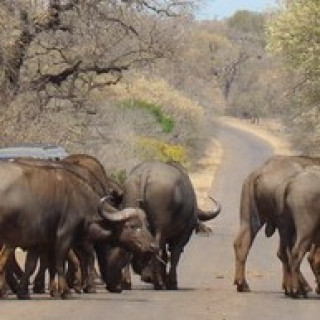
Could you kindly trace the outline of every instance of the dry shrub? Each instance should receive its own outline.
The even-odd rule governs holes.
[[[120,170],[128,171],[141,160],[141,155],[137,146],[137,137],[143,134],[148,134],[156,137],[162,131],[152,115],[140,109],[131,109],[118,107],[115,101],[110,101],[105,103],[98,108],[98,112],[88,129],[85,145],[85,151],[95,155],[102,161],[106,168],[107,172],[111,173]]]
[[[28,93],[18,96],[16,100],[12,103],[10,108],[4,109],[0,116],[0,122],[2,130],[2,139],[1,144],[6,145],[27,142],[38,142],[58,144],[62,145],[70,152],[83,152],[83,138],[87,130],[87,124],[90,121],[88,115],[71,108],[61,108],[62,102],[60,102],[60,106],[53,106],[49,104],[45,110],[40,110],[36,102],[35,95]]]
[[[289,128],[290,136],[290,140],[293,147],[294,145],[295,150],[302,152],[307,155],[318,156],[320,152],[320,113],[317,107],[310,110],[303,112],[297,117],[289,122],[287,120],[286,124]]]
[[[125,81],[108,88],[103,95],[97,91],[92,97],[95,102],[100,105],[95,120],[91,122],[85,146],[86,152],[97,155],[104,164],[109,173],[118,172],[122,175],[143,159],[175,160],[187,165],[192,161],[199,149],[199,141],[203,135],[205,119],[202,107],[173,88],[164,80],[160,78],[148,78],[134,73],[126,77]],[[163,125],[150,110],[149,106],[155,107],[166,116],[170,117],[174,122],[172,130],[164,130]]]
[[[164,79],[158,78],[146,78],[145,76],[134,73],[127,77],[125,81],[116,85],[111,87],[109,92],[113,94],[118,100],[141,100],[161,106],[166,114],[172,116],[175,122],[175,131],[172,135],[176,143],[176,141],[190,148],[192,148],[196,142],[199,131],[203,127],[204,115],[203,108],[194,101],[188,98],[180,92],[169,85]]]
[[[157,140],[152,138],[143,137],[138,140],[139,145],[142,149],[142,153],[145,159],[157,159],[163,161],[171,160],[179,162],[186,166],[188,165],[188,159],[186,150],[183,146],[179,145],[172,144]]]

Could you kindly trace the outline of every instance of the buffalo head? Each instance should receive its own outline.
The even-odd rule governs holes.
[[[158,249],[154,242],[154,239],[149,230],[145,212],[139,208],[128,208],[118,211],[106,203],[107,199],[103,198],[101,201],[99,208],[99,215],[110,224],[115,237],[120,244],[130,251],[140,254],[151,253],[156,253]],[[104,210],[107,205],[108,211]]]

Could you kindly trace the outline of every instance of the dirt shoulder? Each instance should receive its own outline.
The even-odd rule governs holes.
[[[197,170],[190,173],[191,180],[195,188],[199,205],[201,208],[208,209],[212,206],[212,204],[208,197],[208,194],[214,181],[215,173],[221,162],[223,157],[223,147],[218,140],[212,137],[209,142],[208,147],[203,157],[198,162]],[[289,143],[281,132],[282,130],[281,126],[276,120],[265,120],[260,124],[253,124],[247,121],[230,117],[222,117],[218,120],[225,124],[253,134],[269,143],[274,150],[274,154],[283,154],[288,155],[292,154]]]

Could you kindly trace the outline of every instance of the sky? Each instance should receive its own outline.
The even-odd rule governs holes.
[[[241,10],[243,9],[247,10],[260,12],[271,8],[276,6],[279,0],[202,0],[202,4],[197,15],[198,19],[205,20],[209,20],[225,18],[230,16],[234,14],[237,10]]]

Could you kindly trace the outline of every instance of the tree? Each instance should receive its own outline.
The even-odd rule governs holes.
[[[304,150],[310,151],[311,144],[314,153],[319,149],[314,141],[319,141],[320,137],[320,133],[318,126],[314,126],[315,119],[319,119],[319,111],[320,95],[318,90],[320,83],[320,2],[315,0],[287,0],[283,2],[283,7],[271,21],[268,27],[268,48],[273,52],[281,56],[285,63],[288,70],[293,74],[292,79],[296,78],[297,82],[293,82],[290,94],[291,99],[290,122],[291,127],[295,129],[295,135],[306,134],[305,127],[314,128],[312,135],[312,139],[305,139],[299,141],[300,146],[304,144]],[[294,120],[295,126],[291,126]],[[309,144],[309,148],[305,146]]]
[[[218,81],[223,92],[225,99],[229,104],[232,91],[238,80],[242,69],[246,67],[249,61],[262,59],[261,58],[264,52],[263,44],[264,40],[264,35],[261,30],[263,30],[264,22],[263,16],[258,15],[249,11],[238,11],[233,16],[226,20],[226,26],[224,32],[225,37],[228,39],[229,44],[212,51],[212,55],[214,56],[212,66],[213,75]]]
[[[310,80],[319,79],[320,73],[320,48],[319,44],[320,34],[320,5],[319,1],[313,0],[298,0],[294,1],[286,1],[284,9],[279,14],[269,25],[269,48],[274,52],[282,54],[285,60],[291,68],[302,71]]]
[[[173,1],[168,2],[166,7],[157,6],[151,1],[138,1],[126,2],[97,0],[93,1],[69,0],[70,1],[50,0],[47,6],[37,12],[34,7],[33,1],[18,1],[13,4],[10,0],[1,6],[2,19],[3,23],[1,27],[1,40],[8,40],[1,55],[2,65],[7,83],[15,95],[21,89],[31,88],[42,93],[42,103],[46,104],[52,98],[56,96],[69,99],[78,96],[79,82],[84,86],[86,92],[97,86],[106,85],[118,82],[124,71],[134,65],[142,64],[164,56],[172,51],[174,44],[166,38],[167,30],[173,24],[168,21],[163,24],[164,17],[179,14],[177,7],[186,9],[180,4]],[[100,75],[108,75],[108,78],[101,82],[95,82],[93,78]],[[67,84],[67,92],[62,92],[63,84]],[[6,18],[10,20],[11,24],[6,22]]]
[[[180,16],[188,14],[192,6],[192,2],[171,0],[166,1],[142,0],[123,1],[115,0],[51,0],[47,1],[21,0],[3,0],[0,4],[0,40],[2,45],[0,51],[0,86],[3,91],[1,98],[3,112],[0,120],[6,123],[11,121],[24,130],[44,116],[62,111],[73,113],[73,118],[82,117],[84,113],[90,114],[95,112],[89,97],[98,89],[118,82],[126,71],[133,67],[140,67],[171,55],[176,48]],[[87,125],[81,122],[82,128]]]
[[[230,28],[236,29],[243,33],[249,33],[253,35],[257,35],[260,37],[264,37],[265,25],[266,21],[266,17],[264,14],[260,13],[253,12],[246,10],[239,10],[232,16],[227,20],[227,23]]]

